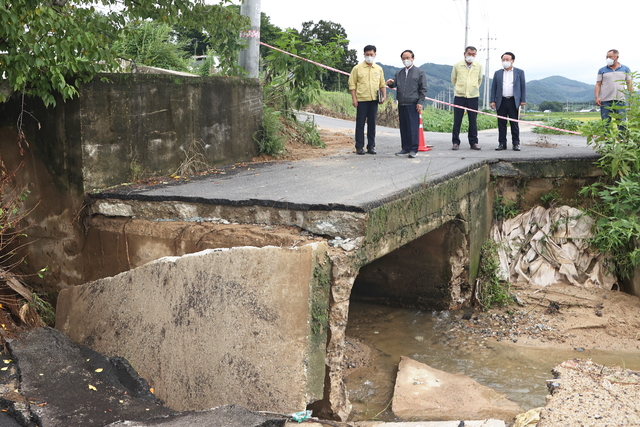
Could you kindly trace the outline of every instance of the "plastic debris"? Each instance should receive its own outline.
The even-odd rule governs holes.
[[[312,417],[312,411],[310,410],[306,410],[304,411],[299,412],[292,414],[291,415],[291,419],[300,423],[304,422],[308,420]]]
[[[581,210],[567,206],[548,209],[538,206],[513,218],[494,224],[491,231],[491,238],[499,244],[498,254],[500,259],[500,278],[518,284],[534,285],[543,287],[553,283],[562,283],[591,288],[611,289],[616,282],[615,277],[608,272],[603,255],[591,250],[588,244],[594,220]]]

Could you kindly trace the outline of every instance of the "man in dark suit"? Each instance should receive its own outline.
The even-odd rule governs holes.
[[[419,147],[419,132],[423,132],[419,127],[419,122],[425,102],[425,98],[427,93],[427,83],[426,76],[423,70],[414,65],[414,53],[410,50],[406,50],[402,52],[401,57],[404,67],[396,72],[395,79],[390,79],[385,82],[391,88],[397,88],[396,97],[398,105],[398,109],[401,140],[401,150],[394,154],[399,155],[408,154],[408,158],[416,158]]]
[[[526,105],[526,84],[524,71],[512,66],[516,56],[510,52],[506,52],[501,56],[503,69],[495,72],[491,87],[490,105],[492,109],[496,109],[499,116],[515,119],[519,118],[519,107]],[[499,144],[496,151],[506,150],[507,146],[507,120],[498,118]],[[513,149],[520,152],[519,124],[515,121],[510,121]]]

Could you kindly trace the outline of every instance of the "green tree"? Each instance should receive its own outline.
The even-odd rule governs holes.
[[[296,58],[284,53],[273,50],[267,58],[268,63],[265,72],[265,83],[266,101],[269,106],[275,106],[278,110],[286,112],[293,108],[299,109],[313,101],[318,94],[321,86],[320,81],[328,72],[328,70],[306,61]],[[339,39],[325,44],[315,39],[303,43],[294,32],[287,29],[277,42],[275,47],[313,61],[334,67],[340,59],[340,46],[343,41]]]
[[[263,12],[261,13],[260,40],[261,42],[274,46],[283,33],[282,29],[274,25],[270,21],[270,17]],[[260,48],[260,55],[263,60],[271,53],[272,49],[261,45]]]
[[[325,44],[333,42],[335,46],[339,51],[339,58],[336,62],[335,67],[349,73],[354,66],[357,65],[357,51],[354,49],[349,49],[349,42],[346,31],[341,24],[328,21],[320,20],[317,24],[312,21],[303,22],[300,34],[301,40],[305,42],[316,41]],[[323,78],[323,88],[327,90],[340,90],[348,87],[348,76],[333,72]]]
[[[549,110],[553,112],[562,112],[564,108],[563,104],[557,101],[544,101],[540,103],[538,108],[540,111],[544,111]]]
[[[98,3],[91,0],[59,0],[43,2],[36,0],[0,0],[0,53],[0,74],[4,75],[10,89],[23,94],[41,98],[46,106],[55,104],[54,94],[59,93],[64,100],[77,96],[79,85],[90,80],[99,72],[116,70],[118,64],[113,44],[117,34],[128,31],[127,23],[145,20],[153,20],[171,25],[179,22],[184,25],[205,29],[211,40],[215,40],[214,48],[225,70],[238,71],[233,52],[237,52],[243,46],[237,34],[248,26],[248,21],[226,6],[231,0],[221,0],[217,5],[207,5],[204,0],[102,0]],[[0,102],[4,102],[8,96],[0,93]]]
[[[119,56],[139,64],[167,69],[182,71],[188,71],[188,62],[185,57],[187,54],[181,46],[172,41],[173,32],[171,27],[167,24],[150,21],[144,21],[137,24],[129,24],[132,28],[120,37],[114,45],[114,49]]]
[[[211,44],[207,35],[201,29],[189,28],[182,26],[178,26],[173,30],[179,42],[180,47],[191,56],[196,56],[205,55],[211,47]]]

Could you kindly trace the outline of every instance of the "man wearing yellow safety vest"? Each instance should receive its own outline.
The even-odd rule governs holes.
[[[453,66],[451,77],[451,81],[454,88],[454,105],[461,106],[477,111],[479,104],[479,89],[482,82],[482,65],[475,61],[477,50],[474,46],[469,46],[465,48],[464,59]],[[478,143],[477,116],[476,112],[467,111],[469,124],[468,137],[471,150],[480,150]],[[454,120],[452,136],[453,150],[458,150],[460,145],[460,130],[465,110],[460,108],[454,108]]]

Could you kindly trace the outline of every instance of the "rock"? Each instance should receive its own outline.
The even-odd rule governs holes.
[[[494,418],[505,420],[511,420],[524,411],[517,404],[507,399],[504,395],[461,374],[452,374],[438,370],[402,355],[399,367],[394,392],[392,410],[395,415],[403,419],[446,420],[472,420]]]
[[[549,388],[551,395],[547,400],[547,405],[541,409],[539,427],[546,427],[565,426],[569,427],[588,426],[625,426],[640,425],[640,411],[637,406],[640,399],[640,373],[617,366],[606,366],[594,363],[590,360],[578,359],[568,360],[557,366],[552,371],[555,377]]]

